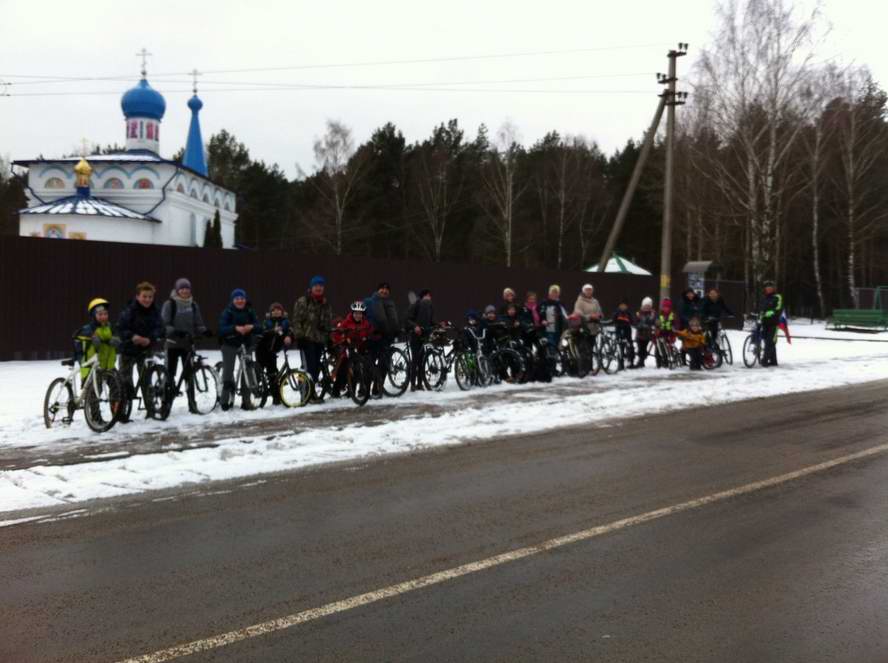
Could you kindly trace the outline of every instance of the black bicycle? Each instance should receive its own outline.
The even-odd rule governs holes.
[[[216,370],[207,364],[204,356],[198,354],[193,344],[191,336],[185,337],[189,348],[183,360],[183,368],[178,380],[175,384],[169,379],[169,373],[164,377],[165,394],[157,418],[165,421],[169,416],[175,399],[182,394],[183,384],[189,397],[189,410],[192,414],[205,415],[210,414],[216,407],[219,402],[220,392],[220,379]],[[174,344],[172,340],[167,340],[166,344],[168,348]],[[165,367],[169,369],[169,357],[167,353]]]

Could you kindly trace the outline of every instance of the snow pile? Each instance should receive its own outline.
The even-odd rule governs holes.
[[[199,418],[178,409],[168,422],[138,422],[101,436],[88,431],[79,412],[77,422],[68,429],[45,431],[41,413],[43,391],[51,378],[61,373],[58,362],[0,363],[0,462],[27,452],[35,461],[19,468],[0,472],[0,512],[64,504],[216,480],[230,479],[382,454],[405,452],[436,446],[579,425],[610,425],[617,419],[678,409],[853,384],[888,377],[888,344],[797,339],[791,346],[780,340],[781,369],[744,369],[740,355],[745,332],[731,332],[736,364],[711,372],[665,371],[652,368],[578,380],[565,378],[548,385],[503,386],[460,393],[451,379],[445,392],[409,394],[397,401],[385,400],[384,405],[397,405],[372,426],[362,425],[350,400],[297,410],[232,411]],[[214,439],[213,446],[144,453],[126,450],[133,441],[167,435],[200,439],[214,424],[278,419],[286,430]],[[72,464],[41,464],[39,458],[57,453],[59,446],[88,445],[88,452]],[[332,412],[337,422],[298,430],[306,413]],[[873,334],[845,334],[841,338],[877,339]],[[380,401],[371,401],[361,414],[371,411]],[[822,337],[822,326],[805,330]],[[430,412],[422,410],[423,404],[439,406]]]

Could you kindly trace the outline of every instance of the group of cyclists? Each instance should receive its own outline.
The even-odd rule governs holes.
[[[529,290],[520,302],[514,288],[504,288],[501,303],[466,311],[462,328],[436,318],[431,290],[419,290],[401,321],[389,282],[381,282],[370,296],[353,302],[345,316],[337,319],[327,297],[325,278],[315,275],[294,305],[291,317],[283,305],[275,301],[261,318],[251,305],[245,289],[234,289],[217,325],[222,361],[212,370],[194,349],[197,338],[214,336],[205,323],[188,278],[178,278],[166,300],[159,304],[155,285],[143,281],[112,326],[109,301],[99,297],[88,302],[89,321],[75,334],[75,356],[84,383],[90,370],[116,371],[120,394],[107,394],[111,423],[130,421],[135,400],[148,418],[167,417],[172,400],[184,390],[190,412],[202,414],[218,405],[225,411],[233,407],[239,394],[243,409],[252,409],[270,398],[273,404],[301,405],[347,394],[361,405],[370,398],[413,391],[440,389],[451,372],[462,389],[499,382],[550,381],[553,377],[642,368],[652,355],[658,369],[687,365],[692,370],[718,367],[725,358],[723,320],[734,315],[716,287],[702,295],[688,288],[676,304],[664,298],[656,309],[652,298],[646,296],[636,310],[625,300],[607,317],[590,283],[583,286],[572,306],[564,302],[559,285],[550,286],[544,299]],[[763,345],[762,366],[777,366],[775,339],[783,302],[773,283],[767,283],[759,312]],[[71,404],[60,405],[47,394],[47,407],[73,414]],[[301,357],[299,367],[291,368],[286,353],[297,349]],[[199,401],[211,398],[211,408]]]

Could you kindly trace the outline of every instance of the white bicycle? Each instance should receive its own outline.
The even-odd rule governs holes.
[[[83,409],[86,422],[90,429],[96,432],[105,432],[114,426],[121,411],[124,398],[124,389],[118,373],[115,369],[107,370],[98,367],[98,355],[96,354],[80,366],[74,358],[63,360],[62,365],[71,369],[67,376],[57,378],[51,382],[46,392],[43,411],[45,424],[48,429],[58,425],[71,425],[77,409]],[[83,367],[89,371],[78,390],[78,377]]]

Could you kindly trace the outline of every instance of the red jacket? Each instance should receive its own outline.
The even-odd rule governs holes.
[[[331,339],[333,343],[338,345],[350,340],[355,346],[360,347],[370,337],[373,332],[373,327],[364,315],[360,322],[355,321],[351,312],[342,321],[338,323],[331,333]]]

